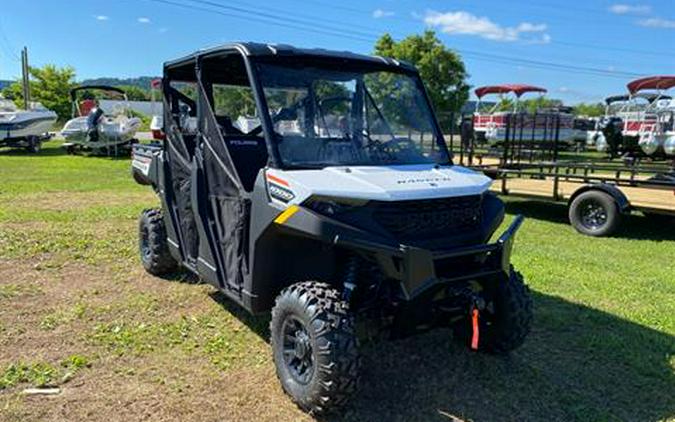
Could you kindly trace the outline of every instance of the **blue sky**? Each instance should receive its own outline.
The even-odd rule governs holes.
[[[235,40],[250,40],[369,53],[377,36],[387,31],[397,39],[433,27],[443,42],[463,55],[474,86],[497,83],[530,83],[548,87],[550,96],[572,103],[597,100],[607,95],[623,92],[632,74],[675,74],[675,0],[625,0],[422,0],[367,0],[353,1],[317,0],[277,0],[273,2],[239,0],[3,0],[0,13],[0,79],[12,79],[20,73],[18,58],[20,47],[28,45],[32,66],[48,63],[74,66],[78,79],[106,76],[123,77],[160,74],[162,62],[201,48]]]

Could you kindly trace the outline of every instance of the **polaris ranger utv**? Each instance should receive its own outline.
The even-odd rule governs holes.
[[[237,43],[201,51],[163,65],[164,145],[134,145],[132,170],[137,181],[152,186],[161,199],[161,209],[144,210],[139,225],[141,263],[151,274],[161,275],[181,267],[208,281],[251,313],[271,312],[271,347],[278,377],[285,391],[305,410],[318,414],[342,405],[357,386],[359,360],[355,321],[399,337],[442,325],[454,327],[456,337],[473,350],[501,353],[520,347],[529,331],[532,314],[531,298],[521,276],[509,265],[514,236],[523,220],[520,216],[491,244],[490,238],[504,219],[504,205],[489,191],[490,178],[453,164],[416,68],[392,59],[277,45]]]

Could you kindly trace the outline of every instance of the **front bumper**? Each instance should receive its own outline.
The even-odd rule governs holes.
[[[524,216],[518,215],[509,226],[494,243],[442,250],[433,251],[405,245],[394,247],[358,239],[352,239],[336,236],[333,241],[335,245],[365,251],[373,254],[388,278],[399,280],[406,300],[413,300],[436,286],[461,281],[476,280],[510,273],[510,259],[516,233],[524,221]]]

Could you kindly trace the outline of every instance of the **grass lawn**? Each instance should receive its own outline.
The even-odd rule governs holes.
[[[276,380],[267,339],[267,319],[249,317],[210,287],[181,276],[169,281],[146,275],[137,259],[137,217],[141,210],[158,202],[149,188],[136,185],[129,175],[129,160],[64,155],[55,140],[38,155],[0,150],[0,420],[5,421],[310,421],[315,419],[299,411],[283,394]],[[362,388],[351,407],[328,421],[675,421],[675,226],[650,221],[641,216],[629,216],[621,233],[611,239],[581,237],[566,222],[566,207],[553,204],[508,200],[509,218],[520,212],[529,217],[518,236],[514,262],[532,288],[535,301],[535,324],[526,344],[507,358],[473,354],[453,342],[447,329],[403,340],[365,346]],[[24,387],[58,385],[63,390],[56,396],[21,395]]]

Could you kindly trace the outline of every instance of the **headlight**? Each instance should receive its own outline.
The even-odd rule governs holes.
[[[364,200],[341,198],[317,197],[311,197],[303,203],[303,206],[322,215],[333,217],[356,209],[366,204],[368,200]]]

